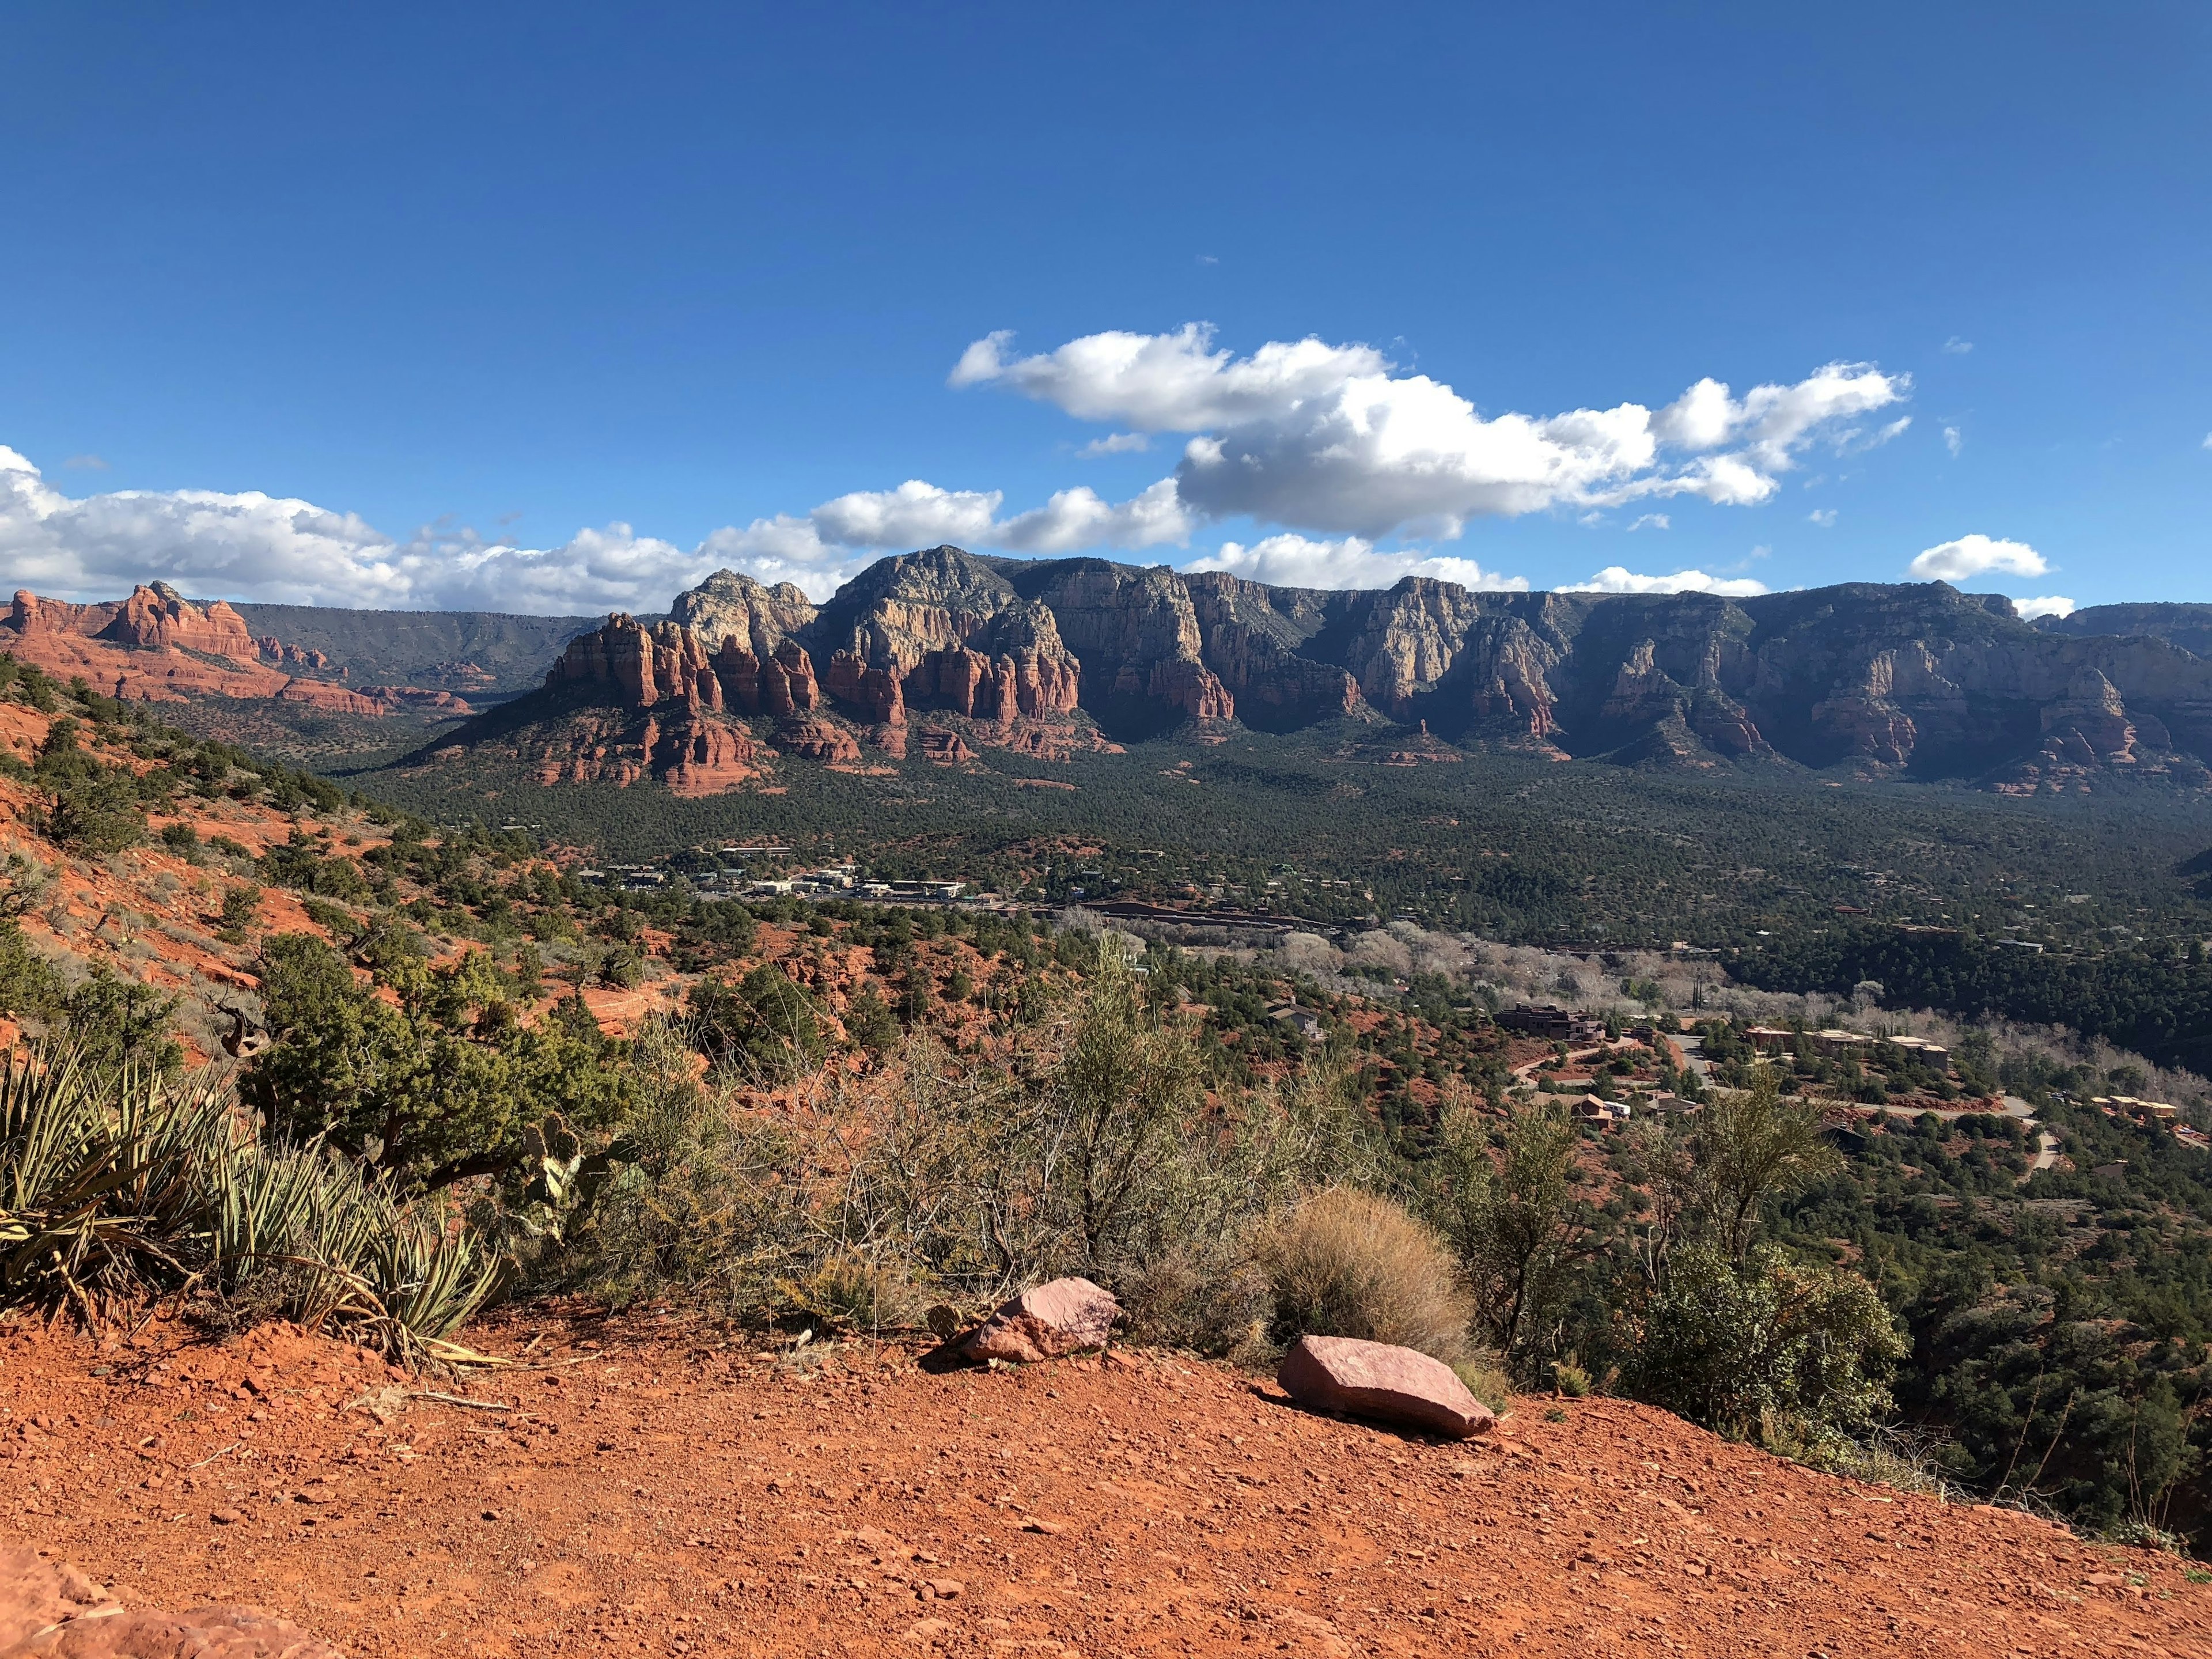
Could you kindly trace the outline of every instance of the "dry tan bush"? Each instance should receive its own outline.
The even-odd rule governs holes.
[[[1452,1364],[1471,1358],[1468,1332],[1475,1310],[1451,1253],[1441,1237],[1396,1203],[1373,1194],[1339,1187],[1316,1194],[1261,1229],[1254,1254],[1273,1291],[1273,1319],[1270,1334],[1282,1344],[1306,1334],[1352,1337],[1412,1347]]]

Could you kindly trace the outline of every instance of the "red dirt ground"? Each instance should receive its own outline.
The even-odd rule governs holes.
[[[1819,1476],[1626,1402],[1522,1401],[1500,1434],[1455,1446],[1305,1414],[1225,1368],[1146,1352],[1014,1371],[924,1373],[911,1346],[861,1345],[781,1357],[673,1317],[602,1323],[538,1317],[498,1320],[471,1339],[520,1363],[459,1384],[406,1378],[353,1349],[273,1328],[221,1345],[160,1328],[135,1344],[98,1345],[18,1326],[0,1338],[0,1483],[16,1539],[75,1559],[131,1607],[244,1600],[296,1620],[356,1656],[994,1654],[1591,1655],[2201,1655],[2212,1653],[2212,1594],[2172,1557],[2083,1543],[2040,1522]],[[382,1392],[443,1389],[510,1408],[485,1410]]]

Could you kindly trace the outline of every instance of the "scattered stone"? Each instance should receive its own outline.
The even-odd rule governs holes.
[[[1121,1310],[1112,1294],[1087,1279],[1070,1276],[1029,1289],[1001,1306],[992,1316],[955,1345],[959,1356],[978,1363],[994,1359],[1018,1364],[1035,1363],[1105,1346]]]
[[[1480,1433],[1492,1425],[1495,1417],[1443,1362],[1409,1348],[1352,1339],[1309,1335],[1298,1339],[1278,1370],[1277,1381],[1295,1401],[1307,1407],[1381,1419],[1458,1437]]]
[[[214,1606],[178,1614],[123,1608],[75,1566],[27,1550],[0,1551],[0,1659],[343,1659],[337,1650],[283,1620],[241,1607]]]
[[[27,1549],[0,1550],[0,1650],[10,1649],[41,1630],[80,1618],[111,1615],[120,1609],[102,1588],[71,1564]]]
[[[950,1579],[925,1580],[925,1585],[930,1595],[939,1600],[951,1600],[959,1598],[964,1592],[965,1587],[963,1582]]]

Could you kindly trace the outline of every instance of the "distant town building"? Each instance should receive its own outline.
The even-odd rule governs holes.
[[[1497,1022],[1503,1029],[1550,1041],[1595,1040],[1602,1032],[1601,1025],[1589,1016],[1547,1005],[1521,1005],[1498,1015]]]

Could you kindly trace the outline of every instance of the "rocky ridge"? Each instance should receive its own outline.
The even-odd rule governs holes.
[[[1345,722],[1430,733],[1437,742],[1653,767],[1770,766],[1969,781],[2014,793],[2102,790],[2126,781],[2212,791],[2212,663],[2180,642],[2201,642],[2203,606],[2107,607],[2116,629],[2023,623],[2007,600],[1935,585],[1851,585],[1753,598],[1485,592],[1413,576],[1386,590],[1315,591],[1093,558],[1023,561],[940,547],[878,561],[818,607],[797,588],[723,570],[676,599],[667,621],[617,616],[570,637],[539,692],[451,736],[444,752],[505,743],[545,780],[654,778],[696,793],[757,782],[785,752],[850,765],[866,755],[961,757],[998,747],[1049,759],[1094,744],[1184,728],[1201,736],[1229,721],[1279,732]],[[231,606],[195,605],[158,584],[110,605],[65,605],[21,594],[0,628],[0,648],[130,696],[256,696],[356,713],[464,714],[453,693],[387,685],[359,689],[280,671],[328,657],[254,634]]]
[[[331,713],[381,717],[402,711],[457,716],[472,712],[467,702],[447,690],[391,684],[354,689],[319,676],[331,665],[325,653],[285,643],[273,635],[254,635],[243,616],[224,601],[196,604],[164,582],[139,586],[124,600],[82,605],[45,599],[19,589],[0,625],[0,651],[65,680],[81,676],[102,694],[129,701],[173,702],[205,696],[268,701]]]
[[[878,562],[818,608],[788,584],[772,589],[726,570],[679,599],[661,648],[712,664],[728,713],[787,714],[781,677],[817,692],[815,720],[849,724],[856,739],[902,756],[909,720],[925,713],[955,717],[964,748],[1006,745],[1045,753],[1083,720],[1120,738],[1231,720],[1278,732],[1344,720],[1419,729],[1437,740],[1650,766],[1781,765],[1889,775],[1967,778],[2012,793],[2101,788],[2130,777],[2200,791],[2212,786],[2212,664],[2149,629],[2128,635],[2061,632],[2022,623],[2004,599],[1963,594],[1945,585],[1857,585],[1747,599],[1479,592],[1430,578],[1407,578],[1388,590],[1328,592],[1270,586],[1222,573],[1141,568],[1091,558],[1022,562],[941,547]]]

